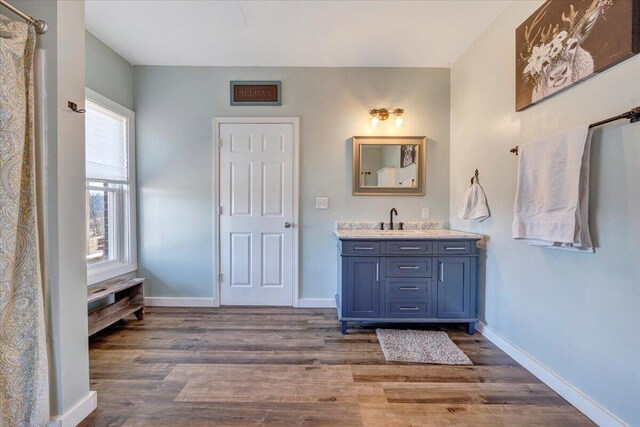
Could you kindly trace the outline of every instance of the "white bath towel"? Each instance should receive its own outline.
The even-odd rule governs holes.
[[[482,221],[486,219],[490,216],[485,194],[481,186],[477,182],[473,182],[464,195],[463,201],[458,213],[459,218],[466,220]]]
[[[518,179],[512,230],[514,239],[523,239],[531,244],[576,251],[594,252],[588,226],[589,170],[591,130],[585,125],[530,143],[519,146]]]

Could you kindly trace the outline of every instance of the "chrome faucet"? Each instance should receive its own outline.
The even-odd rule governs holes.
[[[394,208],[392,208],[390,212],[390,221],[389,230],[394,230],[393,219],[394,213],[397,217],[398,213],[397,210]]]

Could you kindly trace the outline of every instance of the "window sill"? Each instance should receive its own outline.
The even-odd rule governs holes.
[[[135,271],[138,269],[137,263],[124,264],[120,263],[115,263],[107,266],[101,267],[94,267],[88,270],[88,285],[90,286],[103,281],[115,278],[122,275]]]

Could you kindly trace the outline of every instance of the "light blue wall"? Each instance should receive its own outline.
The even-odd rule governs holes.
[[[431,208],[431,218],[449,219],[449,69],[313,68],[236,68],[135,66],[134,79],[137,122],[138,197],[140,274],[149,279],[148,295],[160,297],[212,297],[214,292],[213,251],[213,116],[299,116],[301,120],[301,189],[300,193],[301,227],[301,298],[333,298],[336,287],[335,241],[332,232],[336,220],[362,219],[381,220],[388,218],[389,209],[397,206],[400,220],[420,219],[422,206]],[[370,134],[368,109],[381,106],[406,108],[405,128],[397,134],[428,136],[427,197],[353,197],[351,185],[351,151],[350,136]],[[283,80],[283,103],[281,107],[229,107],[229,81],[236,80]],[[329,196],[330,210],[315,210],[315,196]],[[379,125],[377,133],[385,136],[393,127],[393,122]]]
[[[640,124],[616,123],[595,132],[592,149],[590,221],[596,254],[579,254],[532,247],[510,238],[516,180],[517,158],[508,152],[512,146],[579,125],[614,116],[640,104],[640,56],[634,57],[580,84],[521,113],[514,112],[515,64],[514,29],[542,3],[536,2],[513,2],[452,68],[451,135],[451,227],[487,235],[482,288],[481,315],[488,326],[605,408],[630,425],[640,425],[640,344],[637,321],[640,298]],[[479,225],[456,219],[455,213],[469,184],[469,171],[479,168],[481,182],[486,192],[493,217]]]
[[[85,30],[85,61],[86,87],[87,87],[116,102],[132,110],[134,109],[133,70],[133,66],[92,34]]]

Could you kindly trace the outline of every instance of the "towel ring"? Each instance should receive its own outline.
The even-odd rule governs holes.
[[[476,169],[475,172],[474,177],[473,175],[470,181],[472,186],[472,184],[474,183],[474,178],[475,180],[475,182],[478,183],[479,173],[478,169]]]

